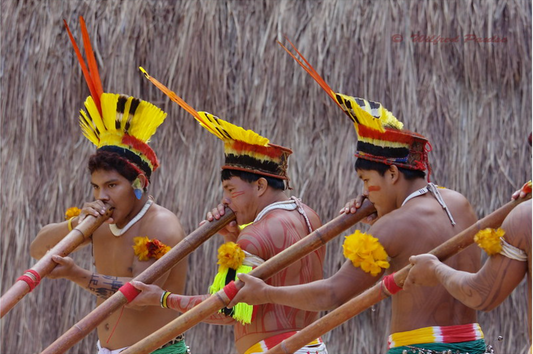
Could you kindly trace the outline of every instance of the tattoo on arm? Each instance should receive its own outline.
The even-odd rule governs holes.
[[[120,287],[124,285],[124,282],[119,279],[119,277],[96,274],[93,273],[87,287],[88,290],[97,296],[101,298],[106,299],[113,295]]]

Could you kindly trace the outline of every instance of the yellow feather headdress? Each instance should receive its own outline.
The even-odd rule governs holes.
[[[285,50],[323,89],[349,117],[353,123],[358,136],[356,157],[391,165],[395,165],[409,169],[425,171],[429,166],[427,155],[426,145],[430,146],[428,140],[422,135],[403,129],[403,123],[396,119],[393,114],[386,109],[379,103],[360,98],[353,97],[334,92],[324,80],[289,40],[287,39],[298,55],[293,54],[282,44],[278,42]]]
[[[134,97],[110,93],[104,93],[102,87],[95,58],[84,19],[80,17],[82,36],[87,59],[87,65],[65,20],[65,26],[73,46],[91,94],[85,101],[85,110],[81,110],[79,120],[83,135],[96,146],[98,151],[107,151],[116,153],[129,162],[141,173],[145,174],[149,180],[152,172],[158,168],[159,162],[155,153],[148,144],[151,138],[166,117],[166,113],[152,104]]]
[[[288,180],[287,172],[288,162],[288,158],[292,151],[290,149],[270,143],[268,139],[258,134],[251,130],[247,130],[223,120],[207,112],[199,112],[190,106],[176,94],[150,75],[141,67],[140,69],[148,80],[149,80],[172,100],[182,107],[196,119],[200,124],[204,128],[224,142],[225,160],[225,165],[221,168],[228,169],[246,171],[265,176]]]

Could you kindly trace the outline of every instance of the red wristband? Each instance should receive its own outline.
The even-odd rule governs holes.
[[[128,282],[118,289],[126,298],[128,302],[128,303],[132,301],[133,301],[140,292],[140,291],[135,288],[132,284]]]
[[[223,289],[227,297],[231,300],[235,297],[239,290],[237,289],[234,281],[232,281],[226,285]]]
[[[384,277],[383,280],[383,284],[388,292],[392,295],[393,295],[399,292],[402,288],[398,286],[394,280],[394,274],[396,273],[393,273],[389,275]]]

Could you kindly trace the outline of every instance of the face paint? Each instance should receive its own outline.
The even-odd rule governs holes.
[[[369,186],[368,188],[368,192],[373,192],[382,190],[381,189],[381,187],[377,186]]]
[[[237,192],[233,192],[230,194],[231,198],[235,198],[239,196],[244,194],[246,192],[242,191],[235,191]]]

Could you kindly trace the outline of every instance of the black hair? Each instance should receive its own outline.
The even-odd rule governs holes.
[[[116,153],[107,151],[103,151],[99,150],[94,154],[90,156],[88,163],[88,168],[91,174],[97,170],[113,171],[113,170],[117,172],[129,181],[132,182],[136,179],[140,172],[129,162]]]
[[[364,159],[358,158],[355,163],[355,170],[374,170],[378,172],[382,177],[386,172],[390,167],[390,165],[385,164]],[[401,167],[397,166],[399,171],[403,174],[406,180],[411,180],[419,178],[425,178],[426,174],[425,171],[408,169]]]
[[[239,177],[244,181],[250,183],[257,181],[260,178],[265,178],[269,186],[277,190],[285,190],[286,186],[284,180],[267,176],[256,174],[251,172],[236,170],[227,169],[223,169],[221,173],[221,181],[229,180],[233,177]]]

